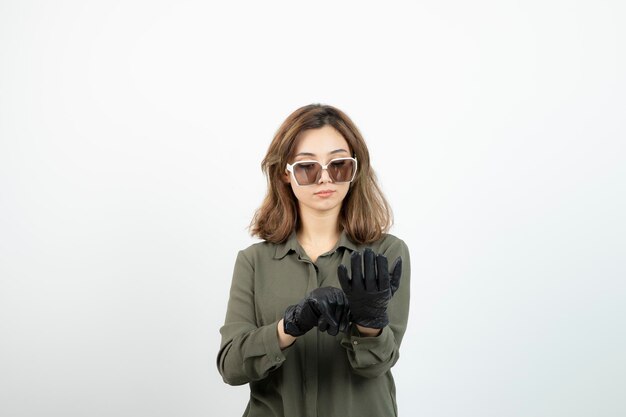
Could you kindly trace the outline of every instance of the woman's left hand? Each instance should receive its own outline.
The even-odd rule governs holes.
[[[381,329],[389,323],[387,312],[387,306],[393,295],[399,287],[402,270],[402,258],[398,256],[390,273],[388,269],[387,258],[381,254],[376,255],[370,248],[366,248],[362,256],[357,250],[351,254],[351,278],[345,265],[339,265],[338,270],[339,282],[349,301],[352,320],[355,324],[372,329]]]

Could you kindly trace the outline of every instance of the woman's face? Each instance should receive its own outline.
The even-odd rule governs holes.
[[[289,182],[302,210],[329,214],[334,210],[338,215],[343,200],[349,191],[350,183],[346,182],[336,183],[330,178],[327,170],[323,170],[320,179],[314,184],[301,186],[296,182],[290,172],[285,171],[285,181]],[[293,164],[298,161],[309,161],[313,160],[325,165],[332,159],[352,156],[347,142],[341,134],[331,126],[327,125],[320,128],[307,130],[302,132],[296,144],[295,155],[288,163]]]

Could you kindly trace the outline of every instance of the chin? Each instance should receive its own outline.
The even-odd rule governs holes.
[[[308,205],[310,208],[315,210],[322,211],[329,211],[334,210],[341,207],[341,202],[339,201],[323,201],[321,202],[314,202]]]

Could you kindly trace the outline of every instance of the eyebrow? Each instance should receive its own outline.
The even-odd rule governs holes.
[[[302,156],[308,156],[315,157],[316,155],[316,154],[309,152],[301,152],[297,154],[296,153],[295,157]],[[344,152],[346,153],[350,153],[346,150],[341,148],[339,149],[334,150],[330,152],[329,153],[330,155]]]

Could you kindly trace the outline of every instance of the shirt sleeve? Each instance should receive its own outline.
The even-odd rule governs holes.
[[[410,299],[410,260],[408,248],[402,240],[397,239],[385,250],[380,251],[388,258],[390,267],[398,256],[402,256],[402,274],[398,289],[388,304],[389,325],[383,328],[381,334],[375,337],[362,337],[354,324],[351,329],[350,334],[341,340],[341,344],[346,350],[349,362],[354,372],[362,377],[373,378],[379,376],[389,371],[399,358],[399,348],[406,329],[408,319]]]
[[[244,251],[240,251],[236,260],[224,326],[220,330],[222,338],[219,352],[217,358],[217,367],[224,381],[231,385],[240,385],[265,378],[272,371],[281,366],[286,359],[285,355],[289,348],[281,351],[278,340],[277,327],[278,321],[268,325],[257,327],[255,318],[254,287],[254,268]]]

